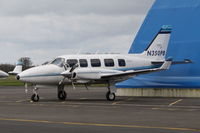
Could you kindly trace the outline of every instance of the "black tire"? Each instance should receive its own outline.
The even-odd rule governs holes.
[[[34,94],[31,96],[31,100],[34,102],[38,102],[39,100],[39,95]]]
[[[58,99],[63,101],[64,100],[66,99],[67,95],[65,91],[59,91],[58,94]]]
[[[111,93],[109,90],[106,94],[106,97],[108,101],[114,101],[115,99],[115,93]]]

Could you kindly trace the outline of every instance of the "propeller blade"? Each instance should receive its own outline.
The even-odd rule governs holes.
[[[73,72],[78,66],[78,64],[76,64],[72,66],[69,72]]]
[[[67,65],[65,63],[63,66],[66,72],[67,68]]]
[[[59,83],[60,86],[64,81],[66,77],[64,77]]]
[[[77,89],[76,88],[73,81],[72,82],[73,90]]]

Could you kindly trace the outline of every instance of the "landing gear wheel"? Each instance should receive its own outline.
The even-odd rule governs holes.
[[[61,100],[65,100],[67,96],[66,92],[64,91],[59,91],[58,94],[58,99]]]
[[[114,101],[115,99],[115,93],[111,93],[109,90],[106,94],[106,97],[108,101]]]
[[[31,97],[31,100],[34,102],[38,102],[39,100],[39,95],[35,94],[34,93]]]

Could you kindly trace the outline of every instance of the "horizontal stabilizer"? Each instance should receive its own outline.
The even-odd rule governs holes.
[[[192,61],[188,59],[184,59],[183,61],[172,61],[172,65],[181,64],[187,64],[192,63]],[[164,63],[163,61],[152,61],[151,63],[154,65],[160,65]]]

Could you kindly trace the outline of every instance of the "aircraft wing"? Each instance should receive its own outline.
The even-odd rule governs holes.
[[[157,68],[147,69],[135,70],[131,70],[119,73],[111,74],[103,75],[102,74],[101,79],[105,79],[117,81],[120,80],[122,81],[134,76],[141,74],[144,74],[158,71],[170,69],[168,68],[170,67],[172,63],[171,59],[170,61],[165,61],[162,65],[161,67]]]

